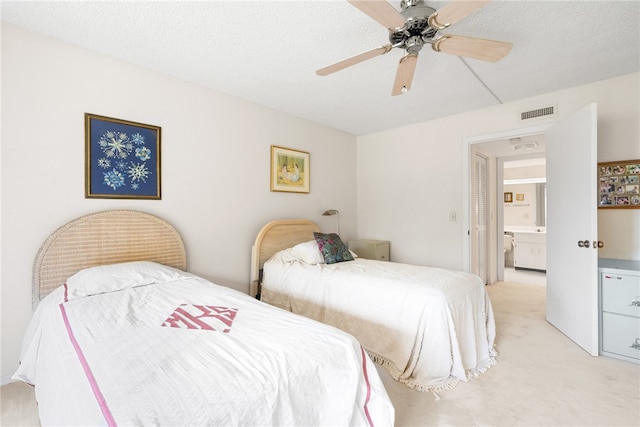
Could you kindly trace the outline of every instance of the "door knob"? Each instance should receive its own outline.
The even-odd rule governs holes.
[[[589,240],[585,240],[583,241],[578,241],[578,246],[580,247],[584,247],[589,248],[590,246],[590,242]]]

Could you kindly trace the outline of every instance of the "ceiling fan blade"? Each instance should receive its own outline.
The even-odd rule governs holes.
[[[360,54],[323,68],[317,70],[316,74],[320,76],[325,76],[341,70],[350,66],[355,65],[359,63],[377,56],[385,54],[391,50],[391,45],[385,45]]]
[[[416,67],[418,54],[409,54],[400,59],[392,91],[392,96],[400,95],[405,93],[410,89]]]
[[[470,37],[454,35],[443,35],[434,42],[432,47],[435,51],[453,54],[459,56],[473,58],[486,61],[496,62],[506,56],[510,51],[512,47],[512,43]]]
[[[473,12],[481,8],[486,4],[491,2],[491,0],[480,0],[476,1],[462,0],[451,0],[448,4],[433,14],[429,18],[429,25],[433,28],[440,30],[446,28],[464,18]]]
[[[391,29],[400,28],[404,26],[406,22],[402,15],[392,6],[386,0],[348,0],[352,5],[359,9],[364,13],[384,26]]]

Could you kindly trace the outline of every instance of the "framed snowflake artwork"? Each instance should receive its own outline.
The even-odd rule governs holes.
[[[161,168],[160,163],[161,131],[160,127],[108,117],[85,113],[85,198],[142,199],[161,199]]]

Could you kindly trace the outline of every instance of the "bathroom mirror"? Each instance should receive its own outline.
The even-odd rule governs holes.
[[[546,226],[546,178],[536,179],[504,180],[504,192],[513,194],[510,202],[505,199],[504,206],[504,225],[516,226],[541,227]]]

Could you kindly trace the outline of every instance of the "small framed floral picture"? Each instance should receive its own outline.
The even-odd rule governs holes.
[[[277,146],[271,146],[271,191],[276,192],[285,192],[306,193],[310,193],[310,156],[308,152],[305,152]]]
[[[85,198],[147,199],[161,199],[161,160],[161,127],[85,113]]]

